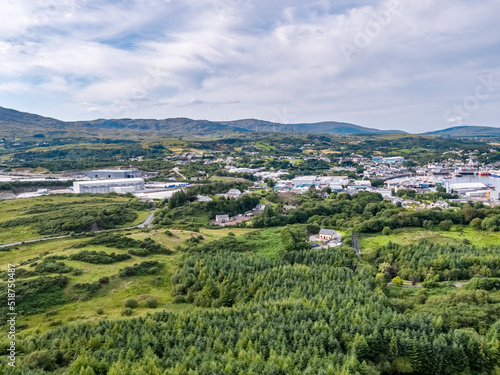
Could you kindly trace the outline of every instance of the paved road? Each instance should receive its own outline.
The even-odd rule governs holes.
[[[123,228],[119,228],[107,230],[98,231],[94,232],[79,233],[79,235],[90,234],[102,233],[107,232],[125,230],[129,230],[137,228],[146,228],[150,226],[154,218],[154,212],[148,216],[144,222],[136,226]],[[29,240],[1,245],[0,244],[0,248],[4,248],[29,243],[33,243],[52,240],[67,238],[72,237],[69,235],[64,235],[62,236],[51,237]]]
[[[418,284],[414,285],[402,285],[403,288],[422,288],[422,285]],[[462,283],[457,283],[453,285],[457,288],[460,288],[470,283],[468,282],[460,282]],[[391,282],[389,282],[388,284],[389,286],[393,286],[395,285]]]
[[[358,256],[361,260],[362,255],[359,246],[359,240],[358,235],[354,234],[352,238],[353,242],[353,248],[355,249],[357,257]]]
[[[154,213],[151,213],[143,223],[138,225],[137,228],[145,228],[150,227],[151,224],[154,218]]]

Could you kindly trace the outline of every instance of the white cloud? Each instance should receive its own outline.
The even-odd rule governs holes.
[[[52,108],[50,115],[65,119],[91,118],[98,111],[101,117],[186,117],[211,119],[253,117],[272,121],[277,110],[285,109],[294,122],[308,122],[326,120],[347,121],[369,126],[424,130],[447,126],[442,114],[451,105],[474,92],[477,72],[498,72],[500,27],[496,18],[500,11],[500,2],[496,0],[473,2],[462,0],[423,1],[400,0],[337,2],[325,0],[312,1],[216,0],[141,0],[104,1],[90,0],[57,0],[16,3],[4,1],[0,37],[0,98],[26,109],[21,93],[29,90],[31,95]],[[466,120],[494,126],[498,115],[500,88]],[[346,57],[345,45],[355,48]],[[64,100],[64,105],[58,105],[57,100]]]

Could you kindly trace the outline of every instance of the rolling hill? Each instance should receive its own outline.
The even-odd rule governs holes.
[[[424,133],[428,135],[445,136],[500,136],[500,128],[495,127],[479,126],[457,126],[435,131]]]
[[[232,121],[215,122],[206,120],[195,120],[187,118],[149,119],[100,119],[89,121],[66,122],[51,118],[0,107],[0,132],[18,132],[22,130],[25,134],[48,131],[60,131],[81,132],[85,130],[89,132],[96,130],[116,130],[176,136],[199,135],[214,135],[228,133],[281,132],[292,132],[314,134],[349,134],[353,135],[360,134],[405,134],[398,130],[382,130],[364,127],[352,124],[339,122],[303,123],[295,124],[282,124],[253,119],[248,119]]]

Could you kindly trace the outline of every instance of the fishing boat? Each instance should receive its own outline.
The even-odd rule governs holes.
[[[491,176],[494,177],[500,178],[500,170],[491,170],[490,173]]]

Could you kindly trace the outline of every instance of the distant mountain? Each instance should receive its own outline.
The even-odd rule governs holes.
[[[65,126],[64,122],[52,118],[40,116],[39,115],[22,112],[11,109],[0,107],[0,125],[6,125],[11,124],[13,125],[20,124],[37,127],[49,127],[56,128]]]
[[[22,129],[26,133],[37,131],[63,130],[77,132],[86,130],[90,131],[99,129],[122,130],[145,133],[162,134],[175,136],[198,135],[207,135],[229,133],[278,132],[318,134],[348,134],[352,135],[361,134],[404,134],[405,132],[397,130],[382,130],[364,127],[347,123],[333,122],[282,124],[253,119],[216,122],[204,120],[194,120],[186,118],[172,118],[160,120],[152,119],[100,119],[89,121],[65,122],[50,118],[0,107],[0,130],[18,131]]]
[[[255,132],[270,132],[274,131],[283,132],[291,132],[315,134],[397,134],[405,134],[405,131],[395,130],[382,130],[364,127],[348,123],[338,122],[301,123],[293,124],[283,124],[275,123],[253,119],[241,120],[223,122],[221,123],[234,127],[243,128]]]
[[[424,133],[428,135],[449,136],[500,136],[500,128],[495,127],[479,126],[459,126],[455,127],[451,127],[446,129],[429,132]]]

